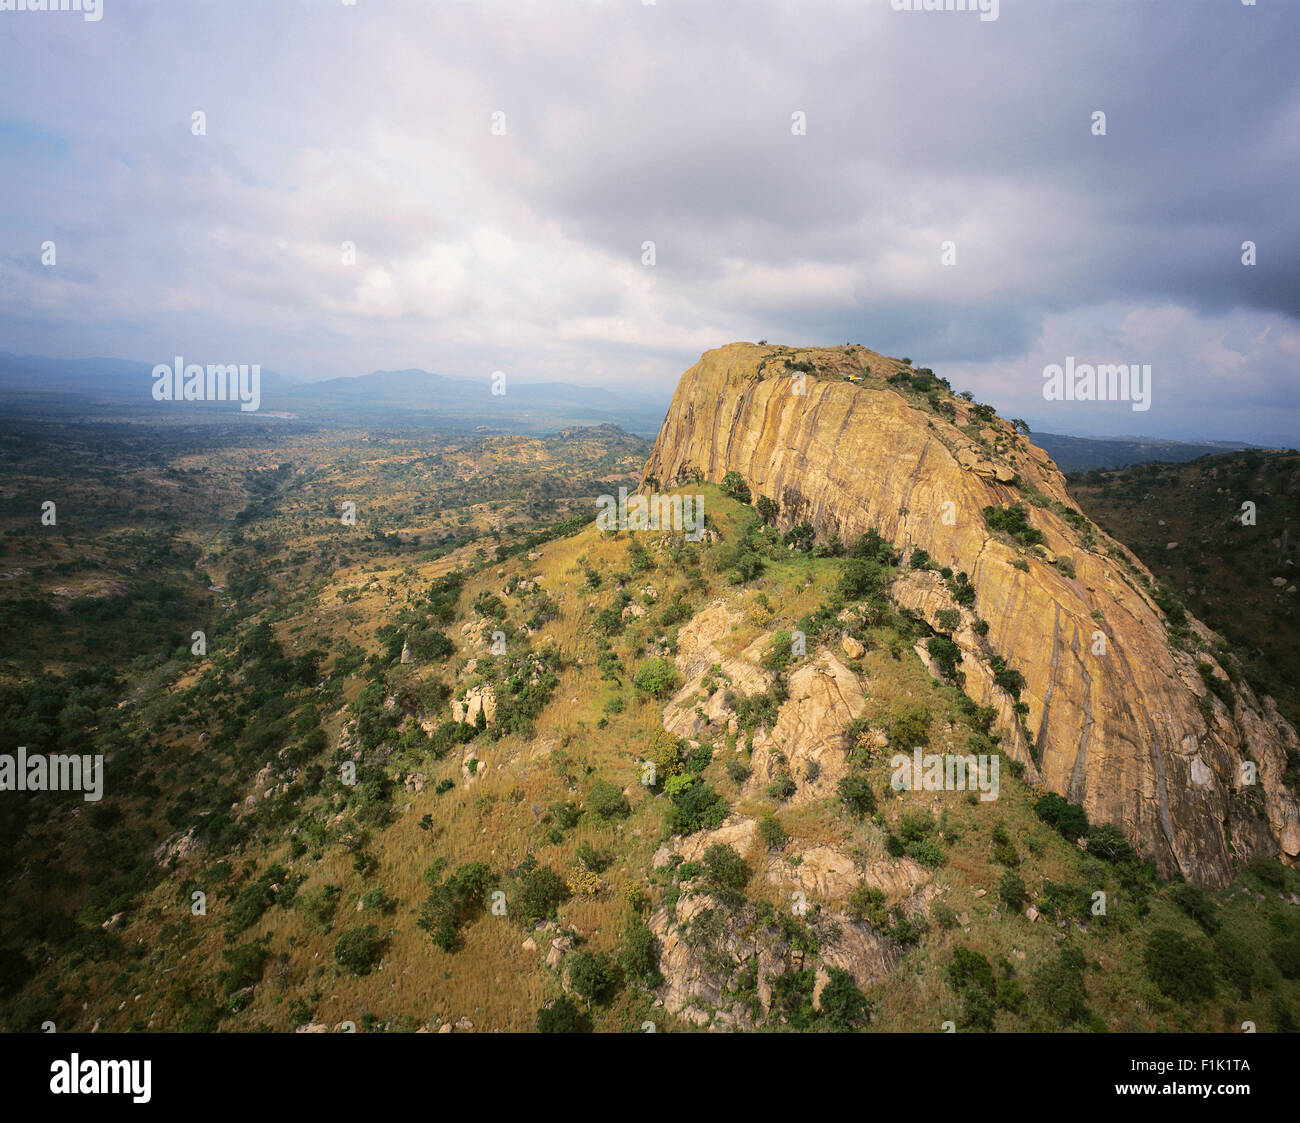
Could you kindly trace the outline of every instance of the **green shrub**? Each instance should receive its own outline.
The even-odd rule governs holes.
[[[1004,533],[1027,546],[1031,546],[1042,542],[1044,538],[1042,532],[1032,527],[1028,521],[1028,513],[1023,503],[1018,502],[1007,507],[987,506],[982,511],[987,526],[992,531]]]
[[[443,881],[435,882],[421,909],[417,925],[429,933],[434,943],[445,952],[453,952],[459,944],[461,928],[475,918],[486,906],[487,893],[493,882],[490,868],[482,861],[461,865]]]
[[[1028,894],[1024,881],[1018,874],[1008,869],[1003,874],[998,885],[998,896],[1005,902],[1009,909],[1017,911],[1027,902]]]
[[[867,1024],[871,1015],[871,1005],[859,989],[850,973],[838,967],[828,967],[827,972],[828,980],[820,995],[821,1018],[832,1031],[846,1032]]]
[[[1270,948],[1270,956],[1285,979],[1295,979],[1300,978],[1300,937],[1292,937],[1275,941]]]
[[[856,771],[844,777],[837,784],[837,790],[849,814],[856,818],[863,818],[875,812],[877,806],[873,790],[866,775]]]
[[[1184,912],[1201,926],[1209,934],[1214,934],[1221,925],[1213,902],[1203,890],[1191,884],[1184,883],[1175,886],[1171,892],[1171,896]]]
[[[1144,961],[1148,975],[1163,994],[1177,1002],[1194,1002],[1214,996],[1214,984],[1209,957],[1203,946],[1169,929],[1160,928],[1150,934],[1144,954]]]
[[[590,1031],[590,1026],[584,1014],[568,997],[561,997],[540,1008],[537,1012],[536,1027],[538,1033],[581,1033]]]
[[[656,698],[662,699],[672,693],[678,682],[677,672],[672,663],[661,657],[649,657],[640,664],[634,676],[634,683],[637,689]]]
[[[847,601],[858,601],[881,591],[884,584],[884,571],[880,561],[871,557],[849,557],[843,565],[837,587],[839,594]]]
[[[651,930],[641,917],[633,912],[628,918],[623,931],[619,955],[620,963],[627,977],[640,982],[651,990],[662,984],[662,976],[658,969],[658,943]]]
[[[728,810],[726,802],[710,785],[693,777],[681,777],[688,782],[669,793],[671,801],[666,816],[667,830],[673,834],[690,834],[702,829],[716,829],[725,818]]]
[[[1063,947],[1055,957],[1039,965],[1033,976],[1032,987],[1037,1002],[1050,1017],[1061,1026],[1067,1026],[1088,1017],[1087,995],[1084,980],[1085,961],[1081,952],[1075,948]]]
[[[1038,800],[1034,807],[1035,814],[1044,822],[1053,827],[1065,838],[1071,841],[1088,833],[1088,824],[1085,812],[1081,805],[1071,803],[1062,797],[1053,793],[1049,793]]]
[[[701,860],[702,877],[704,885],[710,893],[725,905],[733,907],[743,901],[743,892],[751,876],[751,870],[740,854],[728,845],[715,843],[706,850]]]
[[[367,976],[378,962],[383,948],[384,942],[376,925],[370,924],[351,928],[342,933],[334,948],[334,957],[340,968],[359,976]]]
[[[591,1004],[603,1003],[610,997],[615,985],[614,963],[606,953],[580,949],[569,954],[566,965],[568,981],[574,992]]]
[[[927,642],[927,651],[943,678],[951,682],[957,681],[959,676],[958,668],[961,657],[961,650],[955,642],[946,636],[931,636]]]
[[[769,797],[783,803],[797,792],[797,784],[790,776],[780,776],[768,786],[767,793]]]
[[[736,470],[729,470],[724,475],[720,484],[720,488],[725,494],[739,502],[747,504],[751,502],[751,494],[747,482]]]
[[[921,864],[930,868],[937,868],[945,862],[945,855],[937,843],[929,839],[921,839],[906,844],[906,854]]]
[[[770,849],[782,849],[789,840],[789,836],[782,824],[774,815],[766,814],[760,820],[758,829],[760,837],[765,845]]]
[[[514,911],[526,924],[532,924],[550,917],[558,905],[570,895],[566,883],[552,868],[539,866],[525,872],[517,885]]]
[[[628,815],[630,811],[629,805],[621,790],[612,782],[605,780],[598,780],[588,792],[587,801],[588,808],[601,819],[608,820]]]
[[[749,779],[752,774],[752,769],[742,761],[737,759],[730,759],[726,765],[726,772],[729,778],[736,784],[742,784]]]

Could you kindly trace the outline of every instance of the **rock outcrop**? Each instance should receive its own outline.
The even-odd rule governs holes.
[[[1231,706],[1207,688],[1197,664],[1208,663],[1215,678],[1228,677],[1211,652],[1219,638],[1189,617],[1183,641],[1172,642],[1168,621],[1154,599],[1152,577],[1129,551],[1078,515],[1051,457],[1005,423],[945,394],[941,412],[892,388],[884,379],[908,368],[863,348],[799,350],[736,343],[707,353],[683,376],[643,476],[643,489],[738,471],[754,493],[776,500],[783,529],[804,522],[849,541],[871,528],[907,551],[920,546],[940,565],[967,572],[977,592],[964,626],[979,617],[989,625],[982,642],[1024,676],[1025,723],[1033,740],[1016,744],[1018,717],[977,673],[967,674],[973,697],[1000,706],[1012,753],[1032,754],[1046,787],[1082,804],[1093,822],[1113,821],[1161,873],[1216,887],[1231,881],[1237,861],[1265,852],[1300,866],[1300,803],[1284,780],[1287,750],[1300,749],[1295,731],[1242,681],[1231,688]],[[1028,549],[988,528],[982,509],[1024,501],[1045,549]],[[973,633],[963,627],[953,636],[975,672]],[[1258,769],[1256,785],[1243,784],[1241,765],[1250,760]],[[787,367],[786,361],[814,367],[811,373]]]

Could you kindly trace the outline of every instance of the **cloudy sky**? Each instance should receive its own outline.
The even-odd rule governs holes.
[[[1300,5],[1289,0],[1002,0],[994,21],[969,12],[895,12],[890,1],[528,0],[106,0],[98,22],[72,12],[0,12],[0,349],[29,354],[252,363],[304,380],[415,366],[461,377],[555,379],[665,395],[702,350],[739,339],[805,344],[855,342],[926,365],[1005,412],[1055,432],[1151,434],[1300,444]],[[1043,401],[1043,367],[1066,360],[1151,364],[1151,408]],[[1256,243],[1257,265],[1242,265],[1244,241]],[[55,242],[56,265],[41,264],[44,242]],[[1094,135],[1094,112],[1105,112],[1106,136]]]

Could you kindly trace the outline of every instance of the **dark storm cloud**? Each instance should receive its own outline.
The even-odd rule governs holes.
[[[863,344],[935,366],[1011,413],[1081,427],[1041,397],[1041,369],[1069,354],[1154,364],[1153,409],[1112,421],[1127,431],[1284,440],[1300,428],[1292,400],[1300,348],[1300,224],[1292,198],[1300,175],[1300,5],[1195,2],[1095,3],[1003,0],[996,22],[971,13],[894,12],[888,2],[795,3],[307,3],[154,4],[109,0],[98,24],[59,14],[0,13],[0,171],[10,188],[0,224],[0,330],[8,350],[138,357],[217,350],[309,378],[412,365],[469,375],[507,367],[517,376],[667,387],[702,349],[739,338]],[[57,242],[58,266],[40,265],[40,244]],[[207,135],[191,135],[193,110],[207,112]],[[1106,112],[1107,136],[1090,134],[1093,111]],[[1245,240],[1257,243],[1258,265],[1240,264]],[[942,242],[956,243],[956,265],[940,264]],[[342,242],[357,244],[357,264],[342,265]],[[791,133],[794,112],[806,114],[806,136]],[[656,265],[642,265],[644,242],[655,243]]]

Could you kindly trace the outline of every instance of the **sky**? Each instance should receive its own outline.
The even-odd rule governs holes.
[[[976,11],[898,11],[904,0],[744,0],[424,0],[103,0],[101,13],[0,11],[0,351],[57,356],[254,363],[302,381],[414,366],[452,376],[558,380],[665,397],[702,351],[740,339],[802,345],[856,343],[930,367],[961,388],[1044,431],[1300,444],[1300,4],[1289,0],[1000,0],[993,20]],[[1067,361],[1150,365],[1150,404],[1046,401],[1044,368]]]

